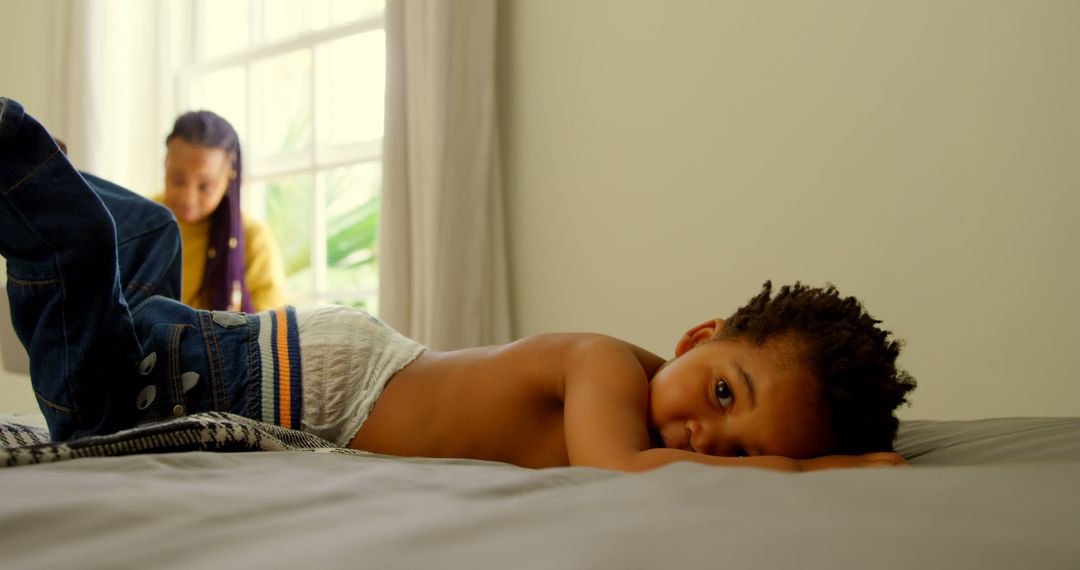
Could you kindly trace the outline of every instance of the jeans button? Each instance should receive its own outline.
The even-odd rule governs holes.
[[[219,325],[226,328],[232,328],[245,325],[247,321],[244,314],[235,312],[221,311],[211,311],[211,317],[214,322]]]
[[[153,385],[149,385],[144,388],[138,395],[136,399],[136,407],[140,410],[145,410],[151,405],[156,397],[156,387]]]
[[[177,405],[173,407],[173,415],[179,417],[179,416],[183,416],[185,412],[185,407],[182,405]]]
[[[156,352],[152,352],[141,360],[138,365],[138,369],[140,374],[145,376],[150,374],[153,369],[157,359]]]
[[[197,372],[189,371],[181,374],[181,379],[182,389],[185,394],[196,386],[201,376]]]

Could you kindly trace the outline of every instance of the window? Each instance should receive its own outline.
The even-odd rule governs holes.
[[[244,155],[244,211],[267,222],[276,235],[286,264],[288,302],[303,306],[332,302],[358,306],[377,313],[376,229],[380,191],[385,79],[384,0],[195,0],[182,9],[191,11],[172,25],[175,33],[186,41],[186,57],[181,57],[176,75],[175,114],[192,109],[209,109],[227,118],[239,132]]]

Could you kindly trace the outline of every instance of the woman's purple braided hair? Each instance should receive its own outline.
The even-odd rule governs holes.
[[[213,310],[227,310],[235,308],[235,296],[239,292],[240,310],[247,312],[254,312],[245,276],[245,243],[240,206],[241,202],[242,158],[238,135],[229,122],[213,112],[204,110],[185,113],[177,118],[172,131],[166,138],[166,144],[177,137],[197,145],[223,149],[233,161],[234,176],[229,181],[226,193],[220,204],[210,215],[209,247],[214,249],[217,254],[213,257],[207,256],[202,287],[208,294],[209,308]]]

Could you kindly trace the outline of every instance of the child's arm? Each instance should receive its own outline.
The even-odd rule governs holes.
[[[844,467],[903,464],[904,460],[894,453],[869,454],[862,456],[833,456],[802,460],[778,456],[724,457],[705,455],[677,449],[652,449],[647,430],[648,380],[644,366],[633,346],[607,337],[596,336],[581,338],[568,354],[565,371],[564,426],[570,465],[592,466],[625,471],[644,471],[679,461],[688,461],[713,465],[757,467],[789,471],[797,471]]]
[[[826,456],[808,459],[793,459],[781,456],[721,457],[705,455],[676,449],[652,449],[640,452],[641,462],[645,467],[639,470],[647,470],[678,461],[687,461],[722,466],[758,467],[786,471],[812,471],[839,468],[862,467],[875,467],[907,465],[906,461],[896,453],[888,452],[880,452],[861,455],[840,455]]]

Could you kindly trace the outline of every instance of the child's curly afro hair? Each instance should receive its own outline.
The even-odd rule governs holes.
[[[855,297],[841,297],[834,285],[819,289],[798,283],[782,287],[773,297],[771,282],[765,282],[761,292],[727,319],[725,327],[717,338],[739,338],[760,345],[775,337],[793,335],[802,348],[801,356],[808,369],[820,383],[820,400],[824,404],[833,441],[832,454],[857,454],[891,450],[898,426],[895,409],[907,401],[906,395],[916,386],[915,378],[895,365],[903,342],[891,338],[891,333],[879,327],[880,321],[870,316]]]

